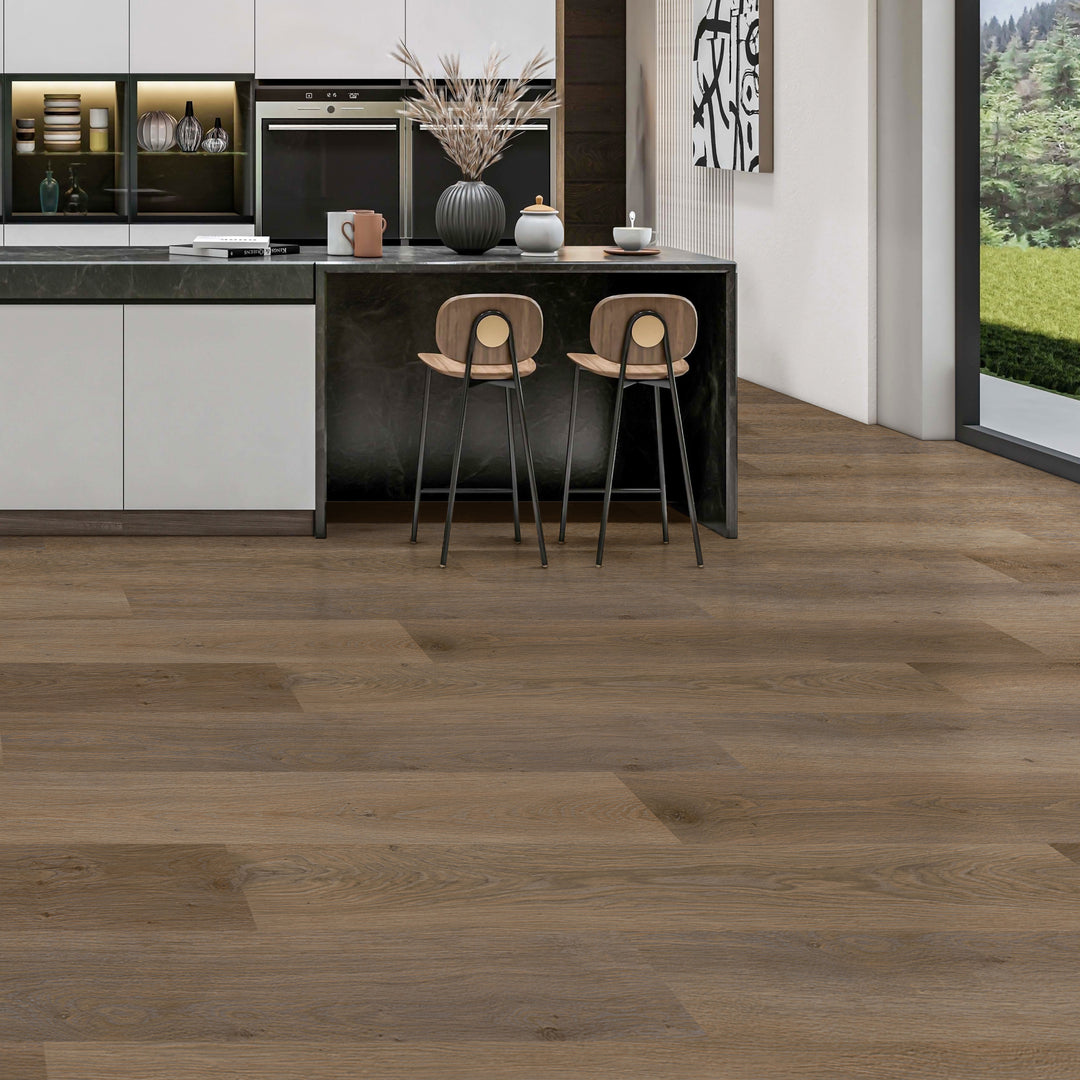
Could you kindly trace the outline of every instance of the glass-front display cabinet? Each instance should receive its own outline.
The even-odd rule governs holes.
[[[132,81],[133,222],[171,222],[202,221],[235,224],[254,221],[254,182],[251,174],[252,102],[252,81],[205,79],[178,80],[134,77]]]
[[[4,220],[11,223],[90,222],[206,224],[222,229],[254,221],[253,84],[251,77],[236,78],[127,76],[84,79],[12,76],[4,79]]]
[[[126,222],[130,211],[125,146],[128,88],[126,79],[66,80],[11,79],[6,96],[9,135],[5,174],[5,220],[29,223],[76,218],[101,222]]]

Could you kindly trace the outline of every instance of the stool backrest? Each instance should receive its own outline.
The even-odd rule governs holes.
[[[592,315],[590,333],[593,351],[605,359],[620,364],[629,323],[638,313],[646,311],[656,312],[666,325],[673,361],[684,360],[692,351],[697,341],[698,317],[694,305],[684,297],[665,294],[637,294],[609,296],[596,306]],[[647,365],[662,365],[666,362],[662,327],[644,317],[636,323],[637,340],[632,339],[628,359],[628,366]]]
[[[518,363],[533,358],[540,348],[543,337],[543,314],[538,304],[529,297],[510,294],[469,294],[454,297],[446,301],[439,311],[436,324],[436,338],[440,352],[452,360],[462,363],[467,362],[474,321],[485,311],[500,311],[506,320],[496,317],[485,320],[478,329],[478,339],[473,355],[474,367],[508,365],[512,363],[508,330],[512,329]]]

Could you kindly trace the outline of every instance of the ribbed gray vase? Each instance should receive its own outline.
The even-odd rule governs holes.
[[[436,230],[443,243],[459,254],[468,255],[483,254],[497,244],[505,232],[506,212],[502,198],[496,190],[481,181],[466,181],[462,180],[446,189],[441,196],[436,207]]]

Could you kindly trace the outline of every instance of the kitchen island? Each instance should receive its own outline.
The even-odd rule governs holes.
[[[371,261],[328,257],[320,248],[267,260],[215,260],[177,257],[156,249],[0,249],[0,315],[4,344],[0,360],[0,445],[9,475],[0,479],[0,532],[269,532],[325,534],[327,501],[411,500],[423,379],[416,352],[434,348],[435,313],[447,297],[466,292],[519,292],[535,297],[545,313],[545,339],[525,391],[543,498],[560,497],[572,374],[566,351],[588,351],[589,315],[600,298],[620,292],[680,293],[700,311],[699,340],[680,388],[701,522],[726,536],[736,535],[736,275],[733,263],[678,251],[634,259],[605,256],[602,249],[566,248],[557,260],[524,259],[510,247],[478,257],[460,257],[443,248],[401,247]],[[463,463],[462,487],[503,487],[509,482],[502,395],[476,394]],[[613,381],[583,377],[573,486],[599,487],[609,442]],[[656,486],[651,413],[644,395],[630,394],[617,483],[633,487]],[[437,378],[433,386],[429,468],[433,484],[448,467],[458,383]],[[41,385],[23,386],[22,374],[32,360],[41,360]],[[32,414],[56,395],[69,398],[43,418]],[[72,318],[62,342],[41,330]]]

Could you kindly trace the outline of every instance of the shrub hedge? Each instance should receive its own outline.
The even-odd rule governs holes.
[[[984,370],[997,376],[1022,382],[1064,394],[1080,396],[1080,341],[1049,337],[1012,327],[983,322],[981,328],[981,355]]]
[[[1036,249],[1008,246],[981,248],[981,347],[983,367],[990,373],[1060,393],[1080,396],[1080,249]]]

